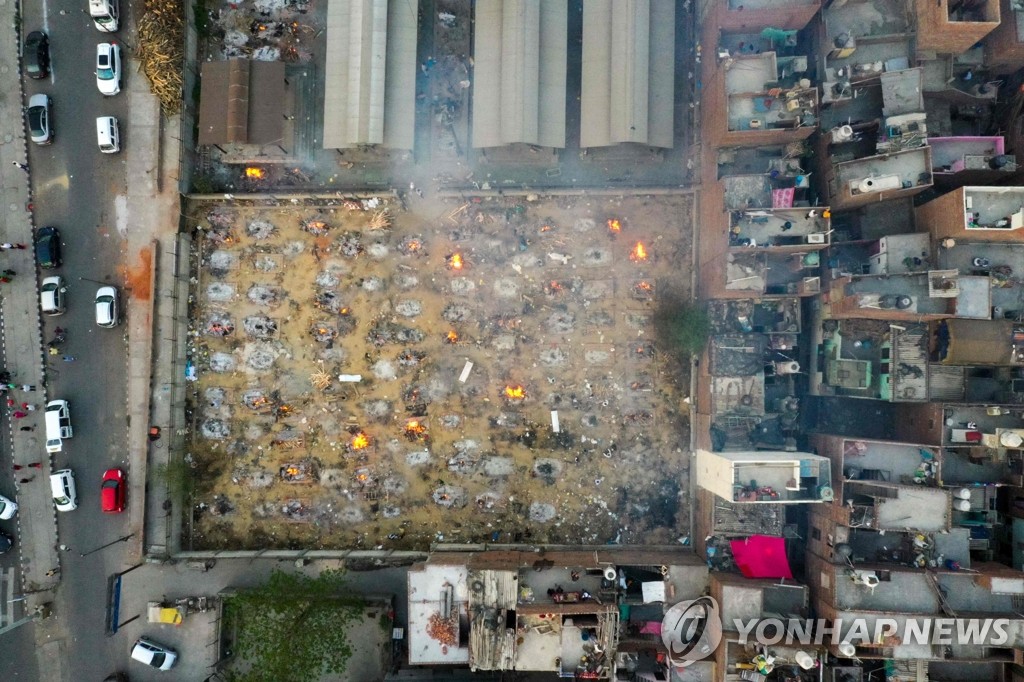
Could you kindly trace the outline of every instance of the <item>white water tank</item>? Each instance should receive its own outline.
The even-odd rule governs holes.
[[[962,500],[969,500],[971,497],[971,490],[968,488],[961,488],[953,491],[955,497]]]
[[[832,129],[832,143],[840,143],[850,141],[854,136],[854,129],[849,125],[843,125]]]
[[[613,566],[606,566],[603,573],[604,579],[610,582],[614,582],[617,577],[617,569]]]
[[[794,658],[799,667],[805,670],[809,670],[813,668],[815,663],[815,658],[806,652],[801,650],[795,653]]]
[[[1020,448],[1023,443],[1024,445],[1024,438],[1018,433],[1014,431],[1007,431],[1000,434],[999,441],[1003,447],[1014,448]]]
[[[775,374],[780,375],[794,374],[799,373],[800,369],[799,361],[788,361],[786,362],[775,362],[774,365]]]
[[[893,175],[874,176],[865,178],[857,183],[857,188],[860,193],[868,193],[889,190],[894,190],[902,188],[902,183],[898,175],[892,174]]]
[[[967,512],[971,510],[971,504],[969,500],[956,499],[953,503],[953,508],[958,511]]]
[[[849,658],[855,656],[856,652],[856,647],[852,643],[843,641],[838,646],[839,651],[844,657]]]

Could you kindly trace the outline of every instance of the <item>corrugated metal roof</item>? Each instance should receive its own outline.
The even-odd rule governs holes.
[[[250,66],[249,85],[248,129],[248,144],[271,144],[281,142],[284,130],[285,84],[285,64],[281,62],[252,61]]]
[[[387,28],[388,37],[387,44],[384,107],[384,146],[394,149],[410,150],[414,147],[415,129],[416,77],[418,70],[416,59],[418,27],[417,2],[390,2],[388,7]]]
[[[581,105],[581,147],[607,146],[624,142],[630,142],[672,148],[674,133],[675,8],[672,0],[588,0],[584,5],[583,30],[583,63]]]
[[[330,0],[327,12],[327,43],[325,65],[324,148],[341,148],[364,144],[382,144],[385,140],[386,60],[388,53],[389,9],[394,6],[397,13],[399,0]],[[403,39],[408,39],[406,25],[408,9],[403,8],[403,17],[394,26],[401,29]],[[408,61],[407,46],[400,46],[393,53],[402,56],[403,63]],[[414,32],[412,50],[415,55]],[[399,1],[409,6],[406,0]]]
[[[281,62],[251,61],[243,58],[217,62],[204,62],[201,68],[201,88],[199,130],[199,145],[227,144],[268,144],[279,142],[283,136],[285,96],[285,65]]]
[[[479,148],[525,143],[556,147],[565,147],[565,89],[567,50],[567,0],[479,0],[475,7],[472,144]]]

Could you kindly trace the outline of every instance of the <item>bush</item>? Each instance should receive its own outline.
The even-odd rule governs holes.
[[[655,318],[655,329],[667,352],[685,357],[680,359],[687,359],[702,352],[707,343],[711,329],[711,320],[705,308],[694,302],[668,299],[660,307]]]

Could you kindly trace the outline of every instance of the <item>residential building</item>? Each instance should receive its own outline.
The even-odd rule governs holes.
[[[696,0],[698,18],[702,24],[712,23],[721,28],[732,31],[750,30],[758,33],[763,27],[775,27],[785,30],[798,30],[803,28],[814,18],[821,6],[821,0],[710,0]]]
[[[984,40],[984,51],[985,63],[997,73],[1002,74],[1012,73],[1024,66],[1024,3],[1020,0],[1000,0],[1000,23]]]
[[[831,502],[833,494],[831,483],[833,479],[828,458],[804,452],[740,451],[714,452],[696,450],[696,484],[724,501],[748,504],[790,504]]]
[[[981,41],[999,26],[1001,17],[1000,0],[915,0],[914,8],[917,21],[916,34],[917,52],[922,53],[939,53],[960,54],[966,52]]]
[[[656,655],[666,651],[658,633],[666,611],[673,603],[705,594],[708,568],[687,549],[668,551],[631,548],[625,551],[605,547],[533,552],[518,551],[434,552],[427,562],[409,568],[408,654],[410,665],[469,667],[473,671],[505,670],[546,672],[576,679],[620,679],[628,671],[645,680],[668,672]],[[710,671],[710,662],[697,669]]]
[[[931,149],[933,169],[933,178],[936,188],[943,190],[953,189],[967,185],[1000,184],[1017,177],[1018,169],[1015,156],[1005,153],[1005,138],[1001,136],[982,136],[964,135],[951,137],[939,136],[928,138],[928,144]]]

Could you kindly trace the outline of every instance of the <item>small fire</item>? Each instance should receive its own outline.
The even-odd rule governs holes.
[[[427,430],[425,425],[417,419],[412,419],[406,422],[405,428],[406,434],[412,436],[424,434]]]
[[[294,466],[288,466],[286,469],[286,475],[290,477],[296,477],[300,472],[299,468]]]
[[[550,232],[553,228],[549,225],[544,225],[542,226],[541,226],[539,231],[542,233]]]
[[[641,281],[637,283],[636,287],[638,291],[647,292],[653,291],[653,285],[650,283],[645,281]]]
[[[647,260],[648,256],[647,251],[642,242],[637,242],[630,254],[630,260],[636,262],[641,262]]]
[[[365,433],[359,432],[354,435],[350,443],[352,450],[359,450],[368,447],[370,443],[369,438]]]
[[[504,396],[510,400],[521,400],[525,398],[525,391],[524,386],[518,385],[516,386],[506,386],[504,390]]]
[[[457,332],[453,330],[449,330],[446,335],[445,339],[447,343],[452,344],[456,344],[459,340],[459,336]]]
[[[448,265],[451,269],[456,270],[461,270],[464,266],[464,262],[462,256],[458,253],[454,253],[447,258]]]
[[[408,242],[407,247],[410,252],[418,251],[422,248],[422,244],[419,240],[413,239]]]
[[[621,232],[621,222],[617,219],[608,219],[607,224],[608,228],[611,233],[616,234]]]
[[[350,311],[348,307],[344,307],[340,309],[339,314],[342,315],[348,315]]]
[[[245,177],[248,179],[254,179],[256,180],[265,178],[266,173],[263,168],[255,167],[246,167],[245,170]]]

